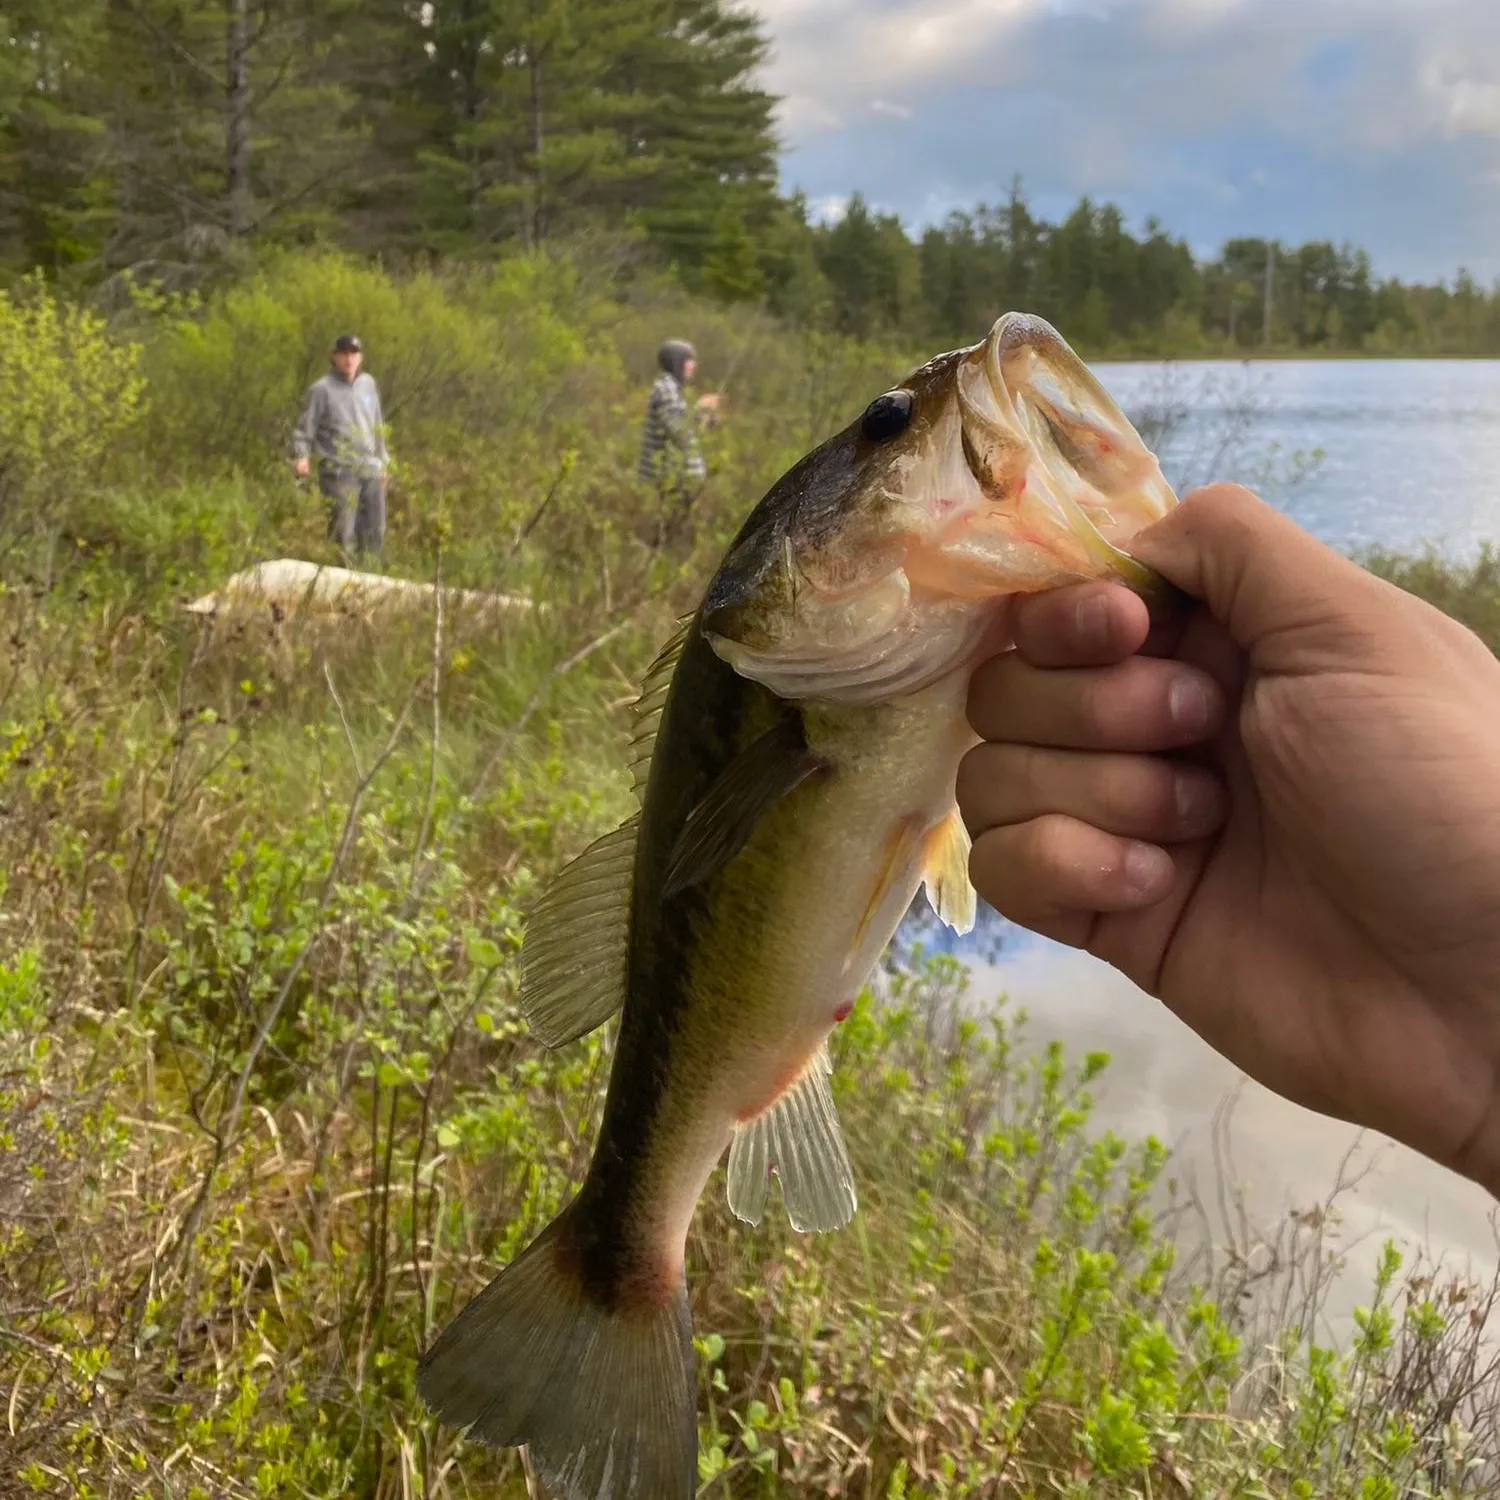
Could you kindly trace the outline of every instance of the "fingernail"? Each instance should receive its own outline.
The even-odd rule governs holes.
[[[1123,872],[1127,887],[1132,893],[1145,896],[1159,890],[1171,872],[1171,861],[1165,851],[1156,846],[1133,840],[1127,845],[1123,859]]]
[[[1080,643],[1087,645],[1102,645],[1108,637],[1109,611],[1105,598],[1097,593],[1089,593],[1075,605],[1075,630]]]
[[[1168,712],[1173,725],[1187,733],[1199,733],[1208,727],[1212,707],[1208,693],[1201,683],[1190,677],[1177,679],[1171,684],[1168,694]]]
[[[1197,827],[1203,824],[1217,805],[1219,793],[1217,787],[1200,775],[1181,773],[1174,777],[1174,802],[1179,825]]]

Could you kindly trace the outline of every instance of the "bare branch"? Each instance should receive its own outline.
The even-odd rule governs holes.
[[[435,566],[434,589],[435,612],[430,686],[431,708],[431,734],[428,783],[417,837],[414,844],[402,916],[407,918],[419,892],[418,873],[431,830],[433,809],[436,799],[441,730],[441,676],[444,616],[441,549],[439,549]]]
[[[222,91],[224,82],[218,72],[207,65],[193,52],[168,34],[131,0],[119,0],[121,7],[149,31],[158,43],[186,63],[201,76],[211,83],[216,91]]]
[[[334,855],[323,883],[313,915],[310,932],[286,972],[276,993],[257,1027],[250,1047],[238,1073],[232,1098],[222,1117],[211,1159],[204,1172],[196,1198],[183,1223],[177,1248],[183,1263],[190,1256],[193,1239],[212,1199],[214,1180],[234,1142],[252,1078],[261,1055],[295,985],[313,951],[323,935],[323,925],[346,860],[357,834],[359,817],[368,788],[394,752],[404,732],[421,685],[412,689],[374,761],[358,776]],[[347,721],[340,703],[339,712],[347,730]]]

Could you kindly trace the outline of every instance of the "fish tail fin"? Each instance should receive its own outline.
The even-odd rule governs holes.
[[[683,1272],[628,1274],[606,1292],[591,1286],[583,1271],[583,1229],[576,1201],[461,1311],[419,1363],[418,1393],[438,1417],[490,1446],[527,1446],[533,1467],[558,1500],[691,1500],[697,1488],[697,1436],[691,1320]]]

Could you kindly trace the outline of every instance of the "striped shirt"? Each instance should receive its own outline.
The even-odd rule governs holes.
[[[695,415],[688,407],[682,388],[672,375],[664,371],[657,378],[649,394],[637,473],[638,478],[648,483],[668,485],[683,489],[695,487],[706,478],[706,467],[700,449]]]

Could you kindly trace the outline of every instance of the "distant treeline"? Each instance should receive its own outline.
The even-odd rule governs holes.
[[[1288,247],[1253,238],[1232,239],[1212,261],[1196,261],[1185,241],[1174,239],[1153,219],[1133,235],[1116,206],[1083,201],[1058,225],[1034,217],[1017,184],[1005,205],[954,214],[913,241],[898,220],[874,213],[856,196],[840,222],[807,230],[821,279],[824,314],[846,331],[875,325],[947,340],[971,340],[997,310],[1014,306],[1043,314],[1086,350],[1145,353],[1285,352],[1500,355],[1500,287],[1484,289],[1461,270],[1452,285],[1420,286],[1375,277],[1366,251],[1323,241]]]
[[[239,271],[264,247],[327,242],[394,260],[482,258],[515,243],[541,245],[601,227],[675,266],[692,289],[765,304],[802,325],[921,341],[966,341],[1007,306],[1041,311],[1090,352],[1298,351],[1500,354],[1500,294],[1460,272],[1451,285],[1421,286],[1376,279],[1364,251],[1321,241],[1292,248],[1236,238],[1205,263],[1154,220],[1133,233],[1116,207],[1085,201],[1057,225],[1034,216],[1018,183],[1004,203],[954,215],[917,236],[855,195],[837,223],[812,223],[804,201],[778,192],[774,99],[755,83],[768,43],[759,19],[728,0],[34,0],[0,15],[0,267],[15,275],[37,267],[65,281],[94,286],[125,270],[182,287]]]

